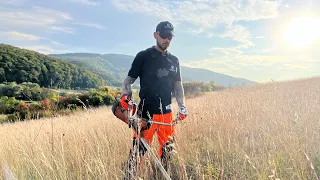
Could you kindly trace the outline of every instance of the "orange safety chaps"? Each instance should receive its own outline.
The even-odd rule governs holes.
[[[140,136],[144,138],[149,146],[152,142],[153,137],[156,132],[158,140],[160,146],[158,151],[158,155],[159,159],[162,159],[167,151],[171,151],[173,149],[167,149],[168,145],[172,144],[174,140],[174,126],[167,126],[155,124],[152,124],[150,128],[146,130],[144,130],[140,132]],[[165,114],[154,114],[152,118],[152,121],[165,123],[172,124],[173,124],[172,112]],[[134,132],[134,138],[137,138],[137,136]],[[144,155],[144,154],[145,153],[141,154]]]

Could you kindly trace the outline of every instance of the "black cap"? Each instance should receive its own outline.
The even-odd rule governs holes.
[[[174,33],[174,29],[173,25],[169,22],[168,21],[164,21],[162,22],[161,22],[157,25],[156,30],[157,33],[166,34],[171,34],[173,37]]]

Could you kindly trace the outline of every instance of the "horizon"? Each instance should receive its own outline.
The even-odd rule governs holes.
[[[210,2],[206,0],[177,0],[169,1],[139,0],[135,1],[125,0],[58,0],[53,2],[36,0],[1,0],[0,5],[0,22],[4,25],[0,27],[0,43],[11,45],[45,54],[83,53],[106,54],[117,54],[134,56],[140,51],[156,44],[152,34],[155,30],[156,25],[161,21],[167,20],[173,23],[175,30],[175,36],[169,49],[171,53],[178,57],[182,66],[205,69],[218,73],[262,83],[270,80],[279,81],[285,81],[320,76],[320,53],[320,20],[319,13],[320,9],[320,2],[313,0],[304,1],[284,0],[269,1],[265,0],[223,1],[214,0]]]

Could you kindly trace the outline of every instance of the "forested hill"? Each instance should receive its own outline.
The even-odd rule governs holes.
[[[14,81],[18,83],[27,82],[31,82],[39,84],[42,87],[76,88],[97,88],[104,85],[104,80],[99,76],[68,62],[63,61],[59,59],[51,57],[32,51],[4,44],[0,44],[0,83],[5,82],[12,82]]]
[[[121,86],[121,84],[127,73],[127,66],[129,67],[134,57],[130,56],[121,55],[120,58],[116,58],[119,57],[117,55],[113,56],[99,54],[83,53],[68,53],[66,54],[51,54],[48,56],[61,59],[76,65],[85,69],[102,77],[108,85],[117,86]],[[122,65],[118,65],[121,63],[129,63],[125,67],[125,69]]]

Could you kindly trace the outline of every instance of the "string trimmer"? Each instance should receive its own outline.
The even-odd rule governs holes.
[[[137,106],[132,97],[130,92],[127,98],[129,106],[127,111],[121,107],[119,98],[116,98],[112,108],[113,114],[118,118],[127,124],[131,128],[136,132],[138,138],[136,138],[134,142],[132,147],[131,147],[129,156],[126,169],[126,175],[125,179],[129,179],[134,178],[134,179],[138,176],[140,159],[139,152],[139,148],[142,148],[149,152],[151,156],[155,162],[157,166],[163,175],[167,180],[172,180],[168,174],[161,163],[157,157],[153,152],[148,144],[144,138],[140,136],[141,124],[149,123],[150,125],[154,124],[166,126],[173,126],[177,124],[178,120],[174,120],[172,124],[170,123],[166,123],[153,121],[148,119],[142,118],[137,117]],[[139,147],[142,145],[144,147]]]

